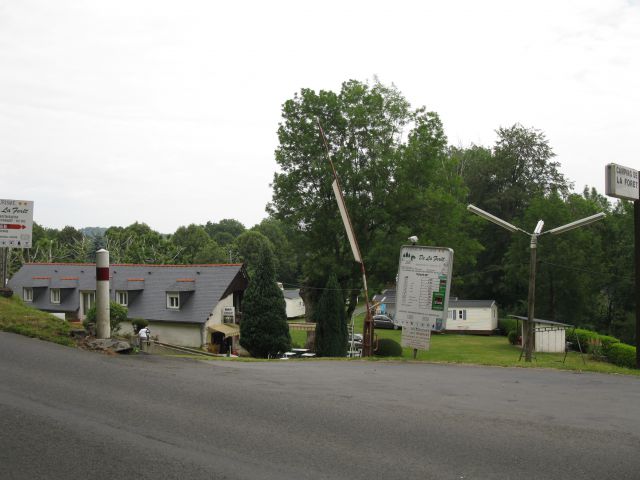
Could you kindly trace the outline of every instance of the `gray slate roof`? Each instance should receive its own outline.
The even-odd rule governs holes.
[[[496,302],[493,300],[465,300],[454,298],[449,298],[449,308],[489,308]],[[380,294],[374,295],[373,300],[375,302],[381,302],[384,298],[384,304],[396,304],[396,289],[386,289]]]
[[[293,300],[300,298],[299,289],[284,289],[283,292],[284,298],[288,299]]]
[[[116,290],[129,290],[129,317],[160,321],[183,323],[204,323],[220,299],[235,291],[243,291],[249,282],[244,266],[239,264],[219,265],[119,265],[115,264],[110,266],[110,298],[115,299]],[[84,290],[96,291],[96,264],[34,264],[25,264],[9,281],[9,285],[18,295],[22,296],[22,287],[33,287],[33,306],[42,310],[56,312],[76,312],[79,308],[79,293]],[[181,306],[179,310],[167,309],[166,304],[166,292],[179,292]],[[61,304],[50,303],[49,288],[61,288]]]
[[[572,327],[574,325],[554,321],[535,318],[533,319],[534,323],[538,323],[543,325],[556,326]],[[509,315],[509,317],[519,319],[517,320],[527,321],[528,317],[512,315]]]

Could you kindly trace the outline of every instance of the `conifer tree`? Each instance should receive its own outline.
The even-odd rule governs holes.
[[[256,267],[245,294],[243,305],[243,316],[240,326],[240,343],[253,357],[266,358],[270,355],[289,350],[291,345],[291,339],[286,318],[286,307],[282,290],[277,285],[275,275],[273,254],[267,245],[262,245]]]
[[[316,325],[316,352],[319,356],[334,357],[346,356],[348,339],[344,301],[336,276],[333,273],[329,278],[324,291],[313,314]]]

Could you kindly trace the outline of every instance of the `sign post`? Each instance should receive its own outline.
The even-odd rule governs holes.
[[[453,250],[449,248],[406,245],[401,247],[396,292],[396,323],[402,326],[402,347],[414,348],[414,359],[418,349],[429,350],[431,331],[443,331],[446,326],[453,261]]]
[[[634,255],[635,277],[636,325],[636,368],[640,370],[640,283],[638,280],[640,273],[640,190],[639,173],[637,170],[611,163],[605,166],[605,192],[607,196],[634,201]]]
[[[7,284],[8,278],[9,248],[31,248],[32,244],[33,206],[33,201],[23,200],[0,199],[0,242],[2,265],[0,288],[4,288]]]
[[[346,205],[335,167],[329,153],[328,144],[319,120],[318,125],[324,146],[327,159],[330,163],[334,179],[332,183],[332,188],[351,248],[355,261],[360,264],[363,283],[363,287],[366,309],[363,328],[363,356],[373,356],[374,350],[373,339],[374,341],[374,323],[372,317],[368,294],[368,289],[366,275],[366,271],[364,263]]]
[[[110,316],[110,308],[109,287],[110,273],[109,262],[109,253],[106,249],[101,249],[96,252],[96,337],[99,339],[111,339]]]

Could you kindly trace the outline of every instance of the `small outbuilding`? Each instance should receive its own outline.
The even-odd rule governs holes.
[[[286,308],[286,314],[288,319],[304,317],[305,313],[305,305],[303,300],[300,295],[300,289],[283,289],[283,295],[285,300]]]
[[[534,352],[562,353],[566,351],[566,330],[574,327],[571,325],[553,321],[534,318]],[[521,316],[516,316],[512,315],[511,317],[523,322],[519,329],[521,335],[523,335],[524,323],[529,318]]]
[[[452,333],[462,333],[488,335],[492,334],[498,327],[498,308],[495,300],[466,300],[455,298],[450,298],[446,323],[445,332]],[[394,319],[396,308],[396,289],[385,289],[382,293],[374,295],[373,300],[376,310],[376,314],[385,314]]]

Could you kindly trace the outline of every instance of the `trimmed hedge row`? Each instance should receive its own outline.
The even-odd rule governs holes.
[[[576,329],[572,332],[568,331],[566,337],[567,341],[572,342],[572,350],[578,350],[577,340],[579,339],[583,351],[591,354],[597,357],[601,357],[610,363],[623,367],[632,368],[636,368],[636,347],[622,343],[618,338],[606,335],[602,335],[592,331],[583,329]]]
[[[619,366],[630,368],[636,368],[636,348],[637,347],[621,343],[615,343],[610,345],[607,351],[607,358],[609,362]]]
[[[600,357],[615,365],[630,368],[636,368],[636,347],[631,345],[621,343],[619,339],[615,337],[600,334],[590,330],[576,328],[572,331],[566,330],[566,341],[571,343],[571,348],[578,352],[578,340],[583,351],[596,357]],[[509,340],[513,345],[519,333],[516,330],[517,324],[515,319],[499,319],[499,327],[504,334],[509,336]]]

